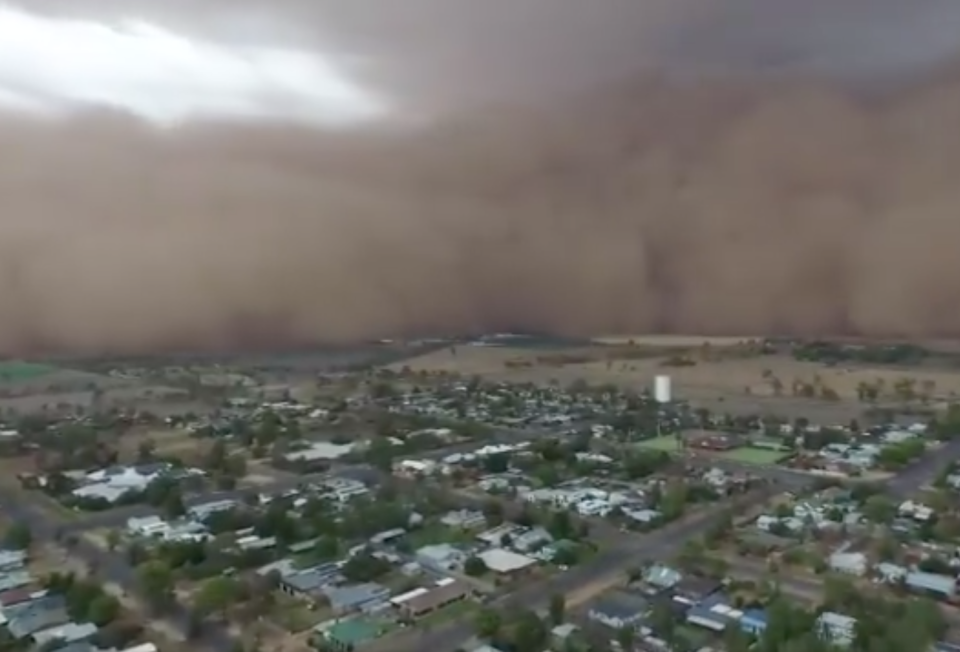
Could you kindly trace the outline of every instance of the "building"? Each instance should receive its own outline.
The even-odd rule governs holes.
[[[767,627],[768,621],[768,617],[766,611],[762,609],[748,609],[743,612],[743,616],[740,620],[740,627],[746,633],[757,637],[761,636]]]
[[[602,624],[612,629],[619,630],[625,627],[636,627],[640,625],[649,610],[649,604],[641,596],[619,592],[610,592],[600,597],[589,609],[587,615],[589,619]]]
[[[425,546],[415,551],[415,559],[423,567],[444,573],[460,569],[463,565],[467,558],[467,554],[463,551],[449,544],[439,544],[435,545]]]
[[[847,647],[852,644],[855,639],[857,620],[851,617],[834,612],[824,612],[817,618],[816,625],[819,635],[825,640],[838,647]]]
[[[354,618],[338,622],[321,632],[316,630],[313,636],[313,643],[321,649],[331,652],[354,652],[357,648],[378,638],[382,632],[382,628],[375,622],[362,618]]]
[[[484,563],[488,569],[497,574],[502,575],[517,575],[531,570],[537,563],[536,559],[501,548],[494,548],[482,552],[478,556]]]
[[[732,624],[738,623],[744,615],[744,612],[731,606],[726,596],[719,594],[714,594],[701,603],[694,606],[687,612],[686,618],[687,622],[719,633],[724,631]]]
[[[341,614],[359,611],[372,612],[384,606],[388,601],[390,594],[390,588],[374,583],[363,583],[365,584],[349,585],[336,587],[326,586],[320,590],[328,600],[334,612]]]
[[[957,589],[957,580],[950,576],[933,573],[916,571],[907,573],[903,577],[903,584],[909,590],[942,600],[950,600],[955,597]]]
[[[292,573],[284,574],[280,568],[281,578],[278,589],[288,594],[297,597],[310,597],[321,593],[323,588],[343,580],[340,570],[342,566],[338,563],[327,563],[312,568],[300,570]]]
[[[461,509],[449,512],[443,516],[440,520],[442,524],[448,527],[469,530],[482,527],[486,524],[486,519],[483,513],[478,510]]]
[[[391,599],[391,603],[402,617],[411,620],[415,619],[459,601],[466,599],[471,593],[471,589],[466,583],[450,578],[445,578],[438,581],[434,586],[418,588]]]
[[[61,641],[67,644],[86,641],[90,640],[98,631],[98,627],[92,623],[81,623],[69,622],[64,624],[48,628],[35,633],[31,636],[33,640],[38,646],[42,647],[55,641]]]
[[[356,446],[352,443],[340,445],[321,441],[317,441],[302,449],[289,452],[284,455],[284,460],[289,463],[296,463],[307,465],[322,463],[341,458],[353,451]]]
[[[358,480],[347,478],[333,478],[326,480],[323,484],[325,494],[340,503],[344,504],[360,496],[364,496],[370,493],[369,488],[362,482]]]
[[[643,582],[655,592],[670,590],[682,581],[682,575],[677,571],[661,564],[655,564],[644,573]]]
[[[869,567],[868,559],[864,553],[858,552],[837,552],[830,555],[828,561],[828,565],[831,570],[839,573],[857,576],[862,576],[866,574]]]

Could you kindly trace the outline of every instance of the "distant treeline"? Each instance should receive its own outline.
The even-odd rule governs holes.
[[[951,354],[932,351],[922,346],[911,344],[849,344],[821,341],[812,341],[808,342],[790,342],[790,352],[796,360],[818,362],[827,364],[850,363],[878,364],[887,365],[914,365],[919,364],[932,357],[956,357]]]

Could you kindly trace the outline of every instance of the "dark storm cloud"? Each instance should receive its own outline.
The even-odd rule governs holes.
[[[274,39],[338,51],[352,72],[404,110],[404,129],[330,133],[291,124],[205,121],[165,130],[107,114],[49,123],[7,113],[0,126],[0,349],[14,353],[26,350],[145,351],[167,347],[338,341],[403,334],[524,328],[573,334],[657,330],[704,333],[845,333],[922,336],[960,334],[960,266],[952,245],[960,234],[960,89],[948,65],[960,45],[960,5],[953,1],[621,0],[507,0],[481,3],[447,0],[372,3],[205,5],[201,12],[173,2],[139,12],[195,34],[210,32],[241,42]],[[37,2],[38,10],[108,17],[115,4]],[[888,91],[882,98],[859,90],[879,86]]]

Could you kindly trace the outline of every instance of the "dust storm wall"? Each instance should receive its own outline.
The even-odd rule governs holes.
[[[33,24],[17,8],[0,15],[0,29],[20,33],[60,17],[99,22],[101,31],[84,31],[86,57],[49,50],[16,51],[6,37],[0,53],[0,352],[136,352],[352,341],[374,337],[522,329],[569,334],[656,331],[720,334],[846,334],[919,337],[960,335],[960,260],[953,251],[960,232],[960,83],[951,64],[960,46],[960,5],[941,2],[720,0],[537,0],[477,3],[412,0],[401,7],[386,3],[204,5],[204,11],[140,3],[137,23],[104,28],[119,15],[109,2],[31,3]],[[328,54],[342,74],[321,69],[293,51]],[[105,31],[124,37],[126,50],[95,49]],[[177,54],[151,54],[143,43],[162,36]],[[286,53],[252,51],[266,44],[288,44]],[[216,40],[217,53],[197,44]]]

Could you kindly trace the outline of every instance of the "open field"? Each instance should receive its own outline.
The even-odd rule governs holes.
[[[653,450],[669,452],[675,452],[679,450],[678,442],[676,437],[672,435],[664,435],[666,436],[657,437],[650,439],[643,440],[637,443],[637,447]]]
[[[605,345],[625,345],[671,347],[687,347],[691,348],[703,346],[705,344],[712,346],[731,346],[755,340],[762,340],[762,337],[746,336],[736,336],[718,337],[687,335],[620,335],[616,336],[604,336],[592,338],[593,343]]]
[[[655,375],[670,375],[676,397],[694,400],[705,400],[736,396],[751,400],[789,401],[797,405],[838,402],[792,397],[792,387],[798,383],[816,385],[819,390],[830,389],[842,401],[856,401],[858,387],[863,383],[880,383],[891,390],[899,380],[911,379],[917,388],[928,387],[933,400],[960,397],[960,374],[940,369],[842,365],[832,366],[775,355],[748,355],[729,357],[693,347],[685,352],[683,365],[669,364],[677,354],[676,339],[671,338],[660,352],[649,346],[599,346],[553,351],[507,347],[458,347],[455,354],[447,349],[433,352],[391,367],[398,370],[404,366],[415,372],[442,372],[481,376],[489,379],[514,382],[557,383],[565,385],[581,380],[594,384],[612,384],[635,389],[652,388]],[[778,396],[774,387],[778,382],[782,390]],[[707,349],[719,348],[712,344]]]
[[[769,450],[749,447],[743,447],[721,453],[720,457],[734,461],[743,463],[761,465],[771,465],[776,464],[790,455],[782,451]]]

